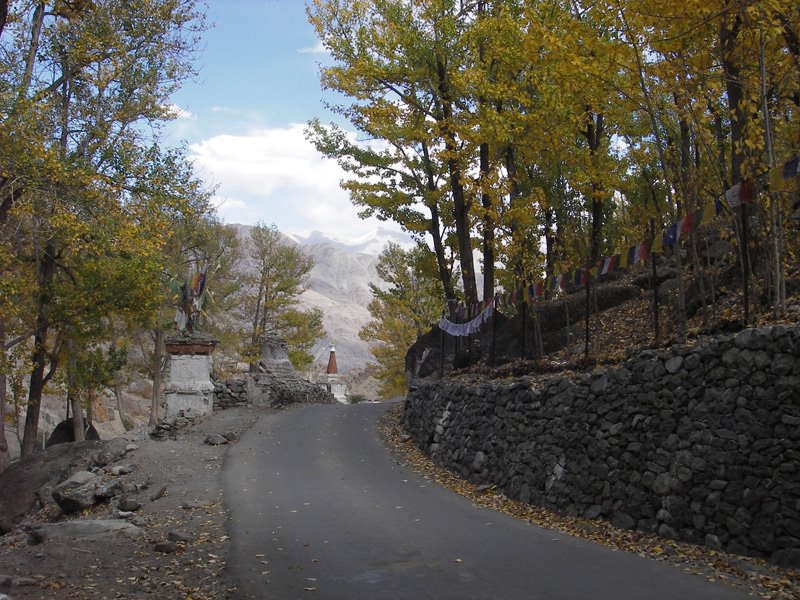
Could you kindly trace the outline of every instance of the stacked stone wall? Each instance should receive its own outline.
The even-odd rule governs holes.
[[[745,554],[765,556],[778,563],[800,565],[800,327],[777,326],[773,328],[751,329],[689,347],[674,347],[666,351],[645,351],[623,365],[586,374],[492,382],[451,379],[425,384],[408,394],[403,421],[416,444],[431,455],[434,461],[475,482],[495,485],[509,497],[555,509],[566,514],[609,519],[619,527],[636,529]]]
[[[218,381],[214,382],[214,411],[237,407],[245,407],[249,405],[247,391],[247,380],[242,378],[230,378],[223,381]]]

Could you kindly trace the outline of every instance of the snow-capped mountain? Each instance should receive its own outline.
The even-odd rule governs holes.
[[[318,231],[313,232],[307,236],[295,235],[287,236],[302,246],[310,246],[320,244],[328,244],[345,251],[377,256],[382,252],[388,242],[393,242],[405,249],[413,248],[416,243],[408,234],[380,227],[358,238],[347,240],[337,239]]]

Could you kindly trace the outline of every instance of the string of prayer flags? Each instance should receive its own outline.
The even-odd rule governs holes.
[[[461,337],[471,335],[478,332],[481,325],[487,321],[493,314],[493,305],[490,303],[478,316],[466,323],[461,324],[453,323],[443,316],[439,322],[439,328],[443,331],[451,335]]]

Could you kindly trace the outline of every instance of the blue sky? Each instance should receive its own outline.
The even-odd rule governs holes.
[[[168,141],[174,144],[184,140],[199,172],[210,185],[217,186],[216,199],[220,216],[228,223],[275,223],[283,233],[304,234],[317,230],[341,240],[358,238],[384,223],[359,220],[346,195],[337,185],[344,175],[334,162],[323,159],[303,137],[303,127],[314,116],[326,123],[334,118],[324,107],[317,66],[327,59],[305,14],[305,3],[301,0],[209,0],[207,14],[211,27],[204,35],[203,47],[196,64],[199,74],[171,98],[180,116],[168,127]]]

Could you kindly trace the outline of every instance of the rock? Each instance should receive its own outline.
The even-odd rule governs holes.
[[[131,473],[133,471],[133,467],[130,465],[118,465],[111,468],[111,474],[115,476],[119,476]]]
[[[153,502],[161,498],[166,495],[167,491],[167,487],[168,486],[164,485],[155,493],[150,497],[150,501]]]
[[[476,454],[472,464],[472,469],[475,471],[481,471],[486,458],[485,453],[479,450]]]
[[[123,520],[115,519],[107,520],[79,520],[56,523],[51,523],[32,525],[27,528],[32,542],[36,544],[58,539],[77,540],[92,537],[109,535],[114,536],[139,537],[145,535],[143,530]]]
[[[780,567],[793,568],[800,568],[800,548],[789,548],[776,551],[770,556],[770,561]]]
[[[678,539],[679,536],[676,530],[666,523],[662,523],[658,529],[658,534],[662,537],[670,539]]]
[[[74,474],[64,481],[60,483],[58,487],[64,486],[75,485],[82,485],[97,478],[97,475],[91,472],[87,471],[79,471]]]
[[[189,500],[191,501],[186,501],[181,504],[181,508],[188,510],[202,508],[208,506],[211,502],[207,500]]]
[[[656,495],[661,496],[668,496],[671,492],[671,476],[667,473],[663,473],[657,476],[653,484],[653,491]]]
[[[665,363],[665,368],[668,373],[673,374],[677,373],[681,368],[683,364],[684,360],[682,357],[679,356],[668,359]]]
[[[125,492],[123,484],[120,480],[115,480],[108,483],[100,485],[95,491],[95,499],[98,501],[105,501],[122,494]]]
[[[154,545],[154,551],[162,553],[173,553],[177,551],[178,545],[176,541],[168,540],[159,542]]]
[[[59,486],[52,492],[52,497],[61,510],[65,514],[71,514],[80,512],[93,506],[97,501],[95,494],[97,487],[95,483],[91,482],[83,485],[79,485],[72,483],[66,483]]]
[[[619,512],[614,514],[611,520],[612,525],[620,529],[634,529],[636,525],[636,521],[632,517],[626,513],[622,512]]]
[[[184,533],[177,531],[169,531],[167,534],[167,538],[169,541],[180,542],[189,542],[193,540],[194,536]]]
[[[602,507],[596,504],[588,507],[584,512],[584,517],[591,520],[599,518],[602,512]]]
[[[238,436],[236,432],[230,431],[223,434],[222,434],[225,439],[229,442],[234,442],[238,440]]]
[[[204,440],[205,444],[214,446],[228,444],[229,440],[222,435],[216,434],[208,434]]]
[[[120,499],[118,506],[118,510],[131,513],[136,511],[143,507],[141,503],[135,500],[127,498]]]
[[[135,451],[139,449],[138,445],[134,443],[129,443],[125,448],[125,452],[128,453]]]
[[[721,542],[717,536],[712,534],[707,534],[705,537],[705,545],[713,549],[717,550],[721,549],[722,545]]]

